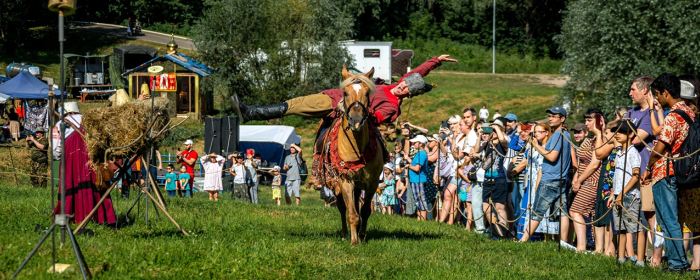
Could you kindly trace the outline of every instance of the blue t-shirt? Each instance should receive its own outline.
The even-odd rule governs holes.
[[[627,113],[626,118],[630,118],[632,123],[636,125],[638,130],[640,129],[645,131],[650,135],[643,141],[649,146],[653,146],[653,142],[657,138],[652,134],[651,119],[648,109],[641,111],[641,107],[637,107]],[[651,151],[646,148],[646,145],[642,144],[635,146],[641,157],[640,175],[646,171],[646,167],[650,159]],[[658,120],[656,113],[654,117],[658,123],[663,123]]]
[[[568,175],[569,170],[571,167],[572,160],[571,155],[571,148],[570,144],[564,137],[571,139],[570,135],[567,131],[561,130],[557,130],[547,142],[544,148],[548,151],[554,150],[559,151],[559,155],[553,163],[544,158],[541,169],[542,173],[541,181],[550,181],[563,179],[566,180]],[[547,153],[546,151],[543,155]]]
[[[180,173],[178,177],[178,180],[180,180],[180,183],[184,190],[190,190],[189,181],[191,178],[189,174],[187,173]]]
[[[427,182],[427,168],[428,160],[427,155],[424,150],[420,150],[414,157],[411,163],[411,166],[421,165],[420,172],[417,173],[409,169],[409,183],[423,183]]]
[[[166,191],[175,191],[176,189],[176,182],[178,179],[178,178],[177,174],[173,173],[167,173],[165,177],[166,178],[165,183],[165,187]]]

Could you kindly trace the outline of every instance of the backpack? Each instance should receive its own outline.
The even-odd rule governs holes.
[[[684,112],[680,110],[672,111],[680,115],[689,125],[688,135],[681,145],[679,157],[687,157],[674,161],[673,168],[679,189],[692,189],[700,187],[700,152],[697,151],[700,150],[700,119],[696,116],[695,120],[691,120],[689,116]]]

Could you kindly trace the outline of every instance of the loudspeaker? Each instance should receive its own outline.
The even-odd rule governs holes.
[[[221,147],[223,151],[222,155],[227,156],[234,152],[239,151],[240,131],[240,127],[239,122],[237,116],[227,116],[222,118],[222,125],[221,129],[222,133],[221,138]],[[225,167],[230,168],[232,164],[233,160],[227,160]]]
[[[238,151],[239,147],[240,133],[240,128],[237,116],[228,116],[222,118],[222,124],[221,131],[222,129],[221,146],[225,153],[230,153],[236,151]]]
[[[205,154],[215,153],[217,154],[221,154],[221,134],[222,136],[221,127],[222,122],[221,118],[215,117],[206,117],[205,120],[205,142],[204,144]]]

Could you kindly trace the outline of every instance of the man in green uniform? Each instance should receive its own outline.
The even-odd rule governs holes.
[[[48,167],[48,158],[47,149],[49,145],[48,140],[45,136],[45,129],[39,128],[35,130],[36,137],[29,134],[26,138],[26,148],[30,150],[31,166],[31,175],[30,179],[33,186],[45,188],[47,187],[47,180],[49,176]]]

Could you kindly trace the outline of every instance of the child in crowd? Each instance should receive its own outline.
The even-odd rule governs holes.
[[[179,185],[178,193],[179,197],[182,197],[182,192],[185,192],[186,196],[187,197],[191,197],[191,186],[189,185],[189,181],[191,178],[187,171],[186,165],[182,165],[180,170],[181,172],[178,177]]]
[[[642,228],[635,220],[641,220],[641,208],[639,182],[640,174],[641,156],[637,150],[631,144],[636,128],[629,122],[623,121],[615,128],[611,130],[617,131],[614,137],[621,145],[621,149],[615,161],[614,184],[614,202],[612,196],[608,201],[608,207],[614,204],[613,221],[614,228],[618,233],[618,262],[623,263],[626,261],[626,253],[637,266],[644,267],[644,246],[646,243],[646,237]],[[638,257],[636,257],[633,249],[624,250],[628,238],[632,239],[635,233],[637,234],[638,246]],[[620,209],[620,207],[625,207],[627,211]]]
[[[281,176],[279,172],[280,168],[279,166],[276,166],[272,168],[270,172],[274,176],[271,183],[273,198],[276,202],[279,207],[281,204]]]
[[[165,188],[166,188],[167,195],[171,197],[175,197],[176,195],[177,185],[176,181],[178,180],[177,176],[178,175],[174,173],[174,166],[173,164],[169,164],[166,168],[167,173],[165,177],[166,177],[166,184]]]
[[[393,213],[393,208],[395,204],[396,197],[395,190],[395,181],[393,173],[393,164],[388,163],[384,165],[383,170],[384,171],[382,183],[379,185],[379,189],[381,189],[382,193],[381,197],[382,213],[392,215]]]
[[[465,229],[467,230],[471,230],[472,224],[473,218],[474,220],[472,209],[472,201],[471,182],[468,178],[468,172],[472,169],[473,165],[473,159],[470,155],[465,155],[463,164],[459,165],[458,169],[456,173],[461,178],[461,182],[459,190],[459,198],[462,203],[464,203],[464,208],[465,216],[467,217]]]
[[[213,153],[201,157],[202,167],[205,171],[205,175],[203,189],[209,193],[209,200],[213,200],[218,201],[218,192],[223,190],[222,177],[222,172],[226,159],[219,155]]]

